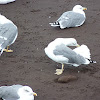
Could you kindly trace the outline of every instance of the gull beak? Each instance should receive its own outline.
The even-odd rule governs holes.
[[[33,94],[34,96],[38,96],[37,95],[34,91]]]
[[[79,43],[76,47],[80,47]]]
[[[83,10],[87,10],[87,8],[85,7],[83,7]]]

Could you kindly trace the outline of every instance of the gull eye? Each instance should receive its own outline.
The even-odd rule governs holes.
[[[30,91],[26,90],[24,91],[28,92]]]
[[[76,43],[73,43],[73,45],[76,45]]]

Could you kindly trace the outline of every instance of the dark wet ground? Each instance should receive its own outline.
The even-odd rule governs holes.
[[[0,5],[0,12],[9,19],[13,21],[18,27],[19,31],[19,33],[18,37],[16,41],[10,48],[14,50],[14,52],[12,53],[8,53],[4,52],[0,58],[0,85],[8,85],[17,84],[28,85],[39,95],[34,99],[39,100],[100,100],[100,62],[99,64],[100,56],[100,22],[100,0],[16,0],[16,2],[6,5]],[[86,66],[82,64],[79,68],[71,67],[72,68],[66,66],[64,73],[60,76],[67,75],[74,75],[78,77],[78,80],[64,84],[55,82],[55,79],[59,77],[58,76],[54,74],[56,68],[60,68],[62,64],[59,64],[51,60],[46,56],[44,52],[44,48],[48,45],[48,43],[59,37],[64,37],[68,38],[69,37],[76,38],[76,39],[80,45],[85,44],[90,48],[91,52],[91,57],[92,59],[97,61],[97,64],[91,64]],[[72,7],[77,4],[81,4],[89,9],[85,11],[87,17],[86,21],[81,27],[75,28],[66,29],[62,30],[58,28],[54,28],[49,25],[49,22],[53,22],[64,12],[72,9]]]

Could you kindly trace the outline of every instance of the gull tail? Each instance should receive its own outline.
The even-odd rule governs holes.
[[[53,23],[48,23],[53,27],[55,27],[60,26],[59,22],[57,21]]]

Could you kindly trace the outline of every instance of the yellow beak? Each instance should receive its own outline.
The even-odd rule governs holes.
[[[80,47],[79,43],[76,47]]]
[[[34,96],[38,96],[37,95],[34,91],[33,94]]]
[[[86,6],[85,8],[84,6],[83,10],[87,10]]]

